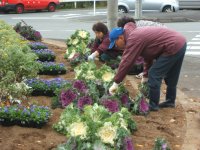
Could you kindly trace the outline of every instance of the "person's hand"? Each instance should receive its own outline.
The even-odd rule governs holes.
[[[114,82],[113,84],[109,89],[109,93],[112,95],[114,95],[116,91],[118,88],[118,84]]]
[[[141,83],[145,83],[148,82],[148,78],[143,76],[141,80]]]
[[[93,61],[94,60],[96,56],[95,53],[92,53],[92,54],[88,56],[88,61]]]

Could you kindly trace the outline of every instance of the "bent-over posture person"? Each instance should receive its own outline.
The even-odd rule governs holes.
[[[158,27],[147,27],[137,28],[134,23],[130,22],[125,25],[124,28],[115,28],[111,31],[109,36],[111,43],[109,47],[110,49],[115,45],[119,48],[124,50],[120,64],[118,68],[117,74],[115,76],[113,85],[109,89],[110,94],[114,94],[118,87],[118,85],[125,77],[130,68],[134,63],[136,59],[140,56],[144,58],[144,64],[147,71],[144,74],[144,78],[142,82],[147,81],[150,89],[149,92],[149,106],[151,111],[156,111],[160,108],[167,107],[175,107],[176,92],[176,88],[178,81],[180,72],[186,49],[186,39],[179,33],[175,31],[166,28]],[[159,105],[160,96],[160,92],[161,82],[163,78],[167,86],[166,101],[160,104]]]

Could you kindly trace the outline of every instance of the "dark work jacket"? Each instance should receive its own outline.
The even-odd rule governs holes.
[[[122,59],[118,68],[117,74],[115,75],[114,82],[119,83],[123,80],[133,64],[134,64],[135,60],[140,56],[144,58],[144,76],[147,77],[148,75],[147,73],[153,62],[155,60],[160,56],[167,56],[174,55],[183,47],[186,42],[186,39],[179,33],[175,31],[166,28],[158,27],[136,27],[136,25],[135,24],[130,22],[125,25],[123,34],[125,39],[125,48],[122,57]]]

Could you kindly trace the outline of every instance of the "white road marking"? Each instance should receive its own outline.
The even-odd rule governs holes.
[[[199,45],[200,44],[200,40],[199,42],[189,42],[186,44],[190,45],[194,44]]]
[[[196,35],[195,37],[200,37],[200,35]]]
[[[200,43],[200,38],[197,37],[200,37],[200,34],[199,34],[195,36],[197,38],[194,38],[190,41],[187,43],[187,48],[186,55],[199,56],[200,56],[200,45],[199,47]]]
[[[200,40],[200,38],[194,38],[191,40]]]
[[[191,51],[187,51],[186,54],[187,55],[200,55],[200,51],[198,52]]]

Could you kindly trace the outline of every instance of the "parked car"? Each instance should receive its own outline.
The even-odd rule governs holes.
[[[178,0],[142,0],[142,10],[145,11],[152,11],[169,12],[175,12],[179,10],[179,4]],[[118,3],[118,11],[123,13],[127,13],[131,11],[135,11],[135,4],[136,0],[119,0]]]
[[[182,9],[200,9],[200,0],[179,0],[179,8]]]
[[[43,10],[45,9],[49,11],[50,12],[54,12],[56,10],[56,6],[59,4],[59,0],[0,0],[0,10],[6,13],[8,13],[10,11],[14,11],[19,14],[23,13],[26,10]]]

